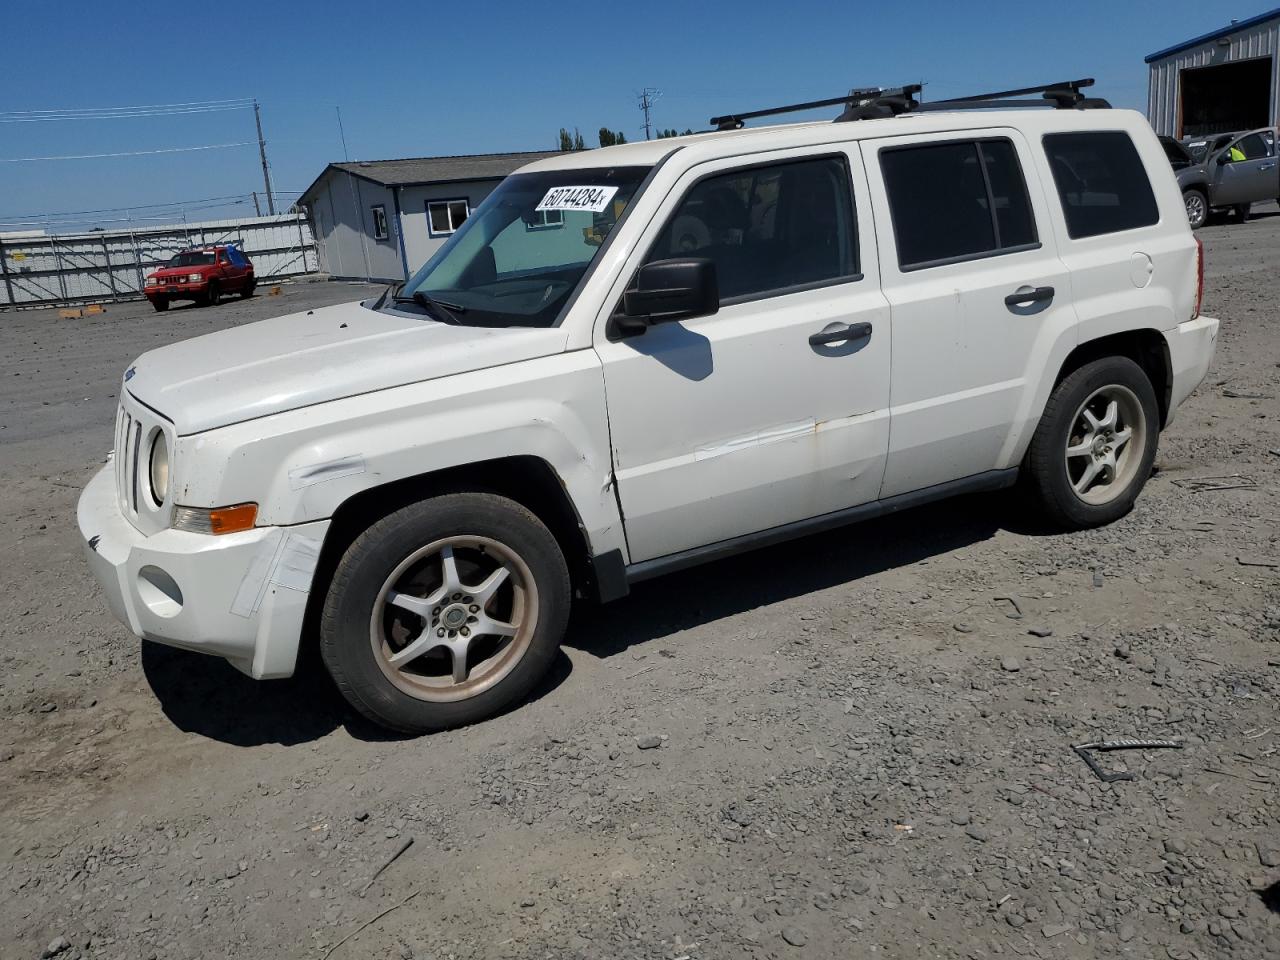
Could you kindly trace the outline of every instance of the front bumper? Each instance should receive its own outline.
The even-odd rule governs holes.
[[[1184,322],[1164,333],[1169,352],[1171,378],[1168,415],[1166,419],[1166,426],[1172,421],[1176,410],[1205,378],[1215,353],[1219,322],[1216,318],[1201,316],[1194,320]]]
[[[203,297],[207,292],[207,281],[192,283],[188,282],[172,283],[162,280],[161,284],[154,286],[144,286],[144,294],[149,300],[160,299],[182,299]]]
[[[241,533],[216,536],[166,529],[147,537],[133,526],[120,513],[111,465],[99,471],[82,492],[76,513],[89,565],[106,594],[111,611],[139,637],[164,644],[223,657],[256,679],[290,676],[294,670],[308,595],[328,520],[288,527],[262,527]]]

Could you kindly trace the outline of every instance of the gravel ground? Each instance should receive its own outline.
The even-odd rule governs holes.
[[[555,673],[528,704],[473,728],[412,740],[390,738],[352,716],[314,665],[293,680],[253,683],[222,662],[139,643],[111,619],[81,560],[74,499],[108,447],[119,373],[145,347],[262,316],[362,296],[364,289],[325,283],[290,286],[282,296],[155,316],[136,304],[74,322],[43,312],[0,314],[0,487],[10,519],[0,531],[6,585],[0,605],[6,636],[0,660],[0,955],[7,957],[613,958],[862,957],[1280,958],[1280,495],[1279,215],[1269,206],[1250,224],[1209,227],[1206,311],[1223,319],[1215,367],[1162,439],[1157,471],[1131,515],[1105,530],[1051,535],[1005,494],[965,498],[646,583],[617,605],[578,611]],[[1100,754],[1101,764],[1135,779],[1101,783],[1069,745],[1114,737],[1177,738],[1185,748]],[[1239,475],[1227,490],[1199,478]]]

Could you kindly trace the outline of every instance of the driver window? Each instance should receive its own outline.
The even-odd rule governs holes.
[[[647,255],[646,262],[669,259],[703,257],[715,261],[721,302],[812,284],[856,278],[858,267],[849,170],[844,157],[827,157],[746,169],[706,178],[691,187]]]
[[[1232,144],[1228,151],[1227,159],[1232,162],[1238,162],[1244,160],[1250,160],[1263,159],[1271,155],[1268,145],[1261,135],[1254,133],[1244,137]]]

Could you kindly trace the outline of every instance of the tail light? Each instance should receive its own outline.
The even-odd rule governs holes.
[[[1200,315],[1203,297],[1204,283],[1204,248],[1203,243],[1199,237],[1196,237],[1197,251],[1197,284],[1194,308],[1191,319],[1197,319]]]

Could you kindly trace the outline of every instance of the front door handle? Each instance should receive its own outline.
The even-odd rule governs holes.
[[[809,345],[818,346],[841,342],[865,340],[871,337],[873,328],[870,322],[860,322],[859,323],[847,324],[827,329],[810,335],[808,339]]]
[[[1005,297],[1005,305],[1011,308],[1025,306],[1032,304],[1050,301],[1054,297],[1055,291],[1052,286],[1044,286],[1035,288],[1023,287]]]
[[[1275,162],[1272,162],[1261,165],[1259,168],[1260,171],[1266,171],[1272,169],[1276,166]]]

